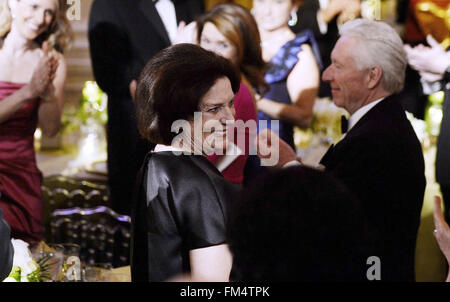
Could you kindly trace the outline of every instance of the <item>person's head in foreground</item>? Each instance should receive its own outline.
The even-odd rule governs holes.
[[[211,152],[208,146],[222,148],[216,145],[225,140],[227,130],[234,121],[235,110],[233,103],[235,93],[239,90],[240,80],[239,74],[230,62],[224,58],[193,44],[177,44],[162,51],[149,62],[141,73],[136,94],[136,107],[138,126],[140,133],[151,142],[168,146],[172,145],[190,153],[198,151]],[[199,118],[201,112],[201,118],[194,120],[195,112]]]
[[[382,22],[359,19],[346,22],[340,29],[340,37],[333,49],[331,56],[331,65],[323,72],[322,79],[330,84],[334,103],[338,106],[346,109],[351,115],[365,105],[380,98],[400,92],[403,88],[407,62],[402,40],[392,27]]]
[[[352,281],[366,280],[366,264],[365,243],[366,238],[365,221],[361,206],[339,182],[327,174],[307,167],[292,167],[274,172],[261,179],[246,191],[241,202],[233,211],[229,224],[229,243],[233,258],[233,273],[231,278],[237,281]]]

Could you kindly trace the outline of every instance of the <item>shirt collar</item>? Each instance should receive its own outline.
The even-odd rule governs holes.
[[[367,104],[360,108],[352,115],[351,116],[348,121],[348,128],[347,132],[350,131],[351,128],[368,112],[376,105],[384,99],[384,97],[383,97]]]
[[[171,146],[164,145],[160,144],[157,144],[155,147],[153,152],[163,152],[167,151],[178,152],[184,152],[184,150]]]

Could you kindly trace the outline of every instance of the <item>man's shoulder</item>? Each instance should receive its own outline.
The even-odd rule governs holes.
[[[420,150],[420,143],[399,101],[398,96],[393,95],[388,97],[376,105],[368,112],[361,119],[349,133],[343,141],[347,147],[351,148],[368,146],[369,147],[387,151],[394,146],[407,146]]]
[[[396,95],[392,95],[383,100],[376,105],[361,118],[360,122],[355,125],[355,134],[362,135],[373,135],[390,137],[409,136],[413,134],[413,129],[407,118],[406,113],[402,107],[399,97]]]

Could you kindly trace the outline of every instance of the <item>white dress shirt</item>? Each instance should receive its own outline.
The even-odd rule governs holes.
[[[351,116],[348,121],[348,127],[347,132],[342,136],[341,140],[345,137],[346,133],[347,133],[353,128],[356,123],[368,112],[376,105],[384,99],[384,97],[379,99],[378,99],[360,108],[352,115]]]
[[[175,7],[172,1],[170,0],[158,0],[158,1],[155,5],[155,6],[169,36],[169,38],[172,44],[175,42],[177,35],[178,29],[176,15]]]

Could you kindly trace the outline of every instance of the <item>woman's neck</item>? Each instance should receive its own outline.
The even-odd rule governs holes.
[[[11,53],[15,57],[22,57],[25,53],[38,47],[36,43],[32,40],[28,40],[18,33],[13,27],[4,40],[2,48],[4,52],[5,51]]]
[[[278,41],[285,40],[287,41],[293,38],[295,35],[288,26],[284,26],[277,29],[271,31],[267,31],[260,29],[261,41],[264,45],[264,43],[269,43],[272,41]]]
[[[293,39],[295,35],[288,26],[284,26],[272,31],[266,31],[262,30],[260,31],[261,37],[261,46],[262,50],[263,58],[266,62],[270,61],[279,49],[287,42]]]

